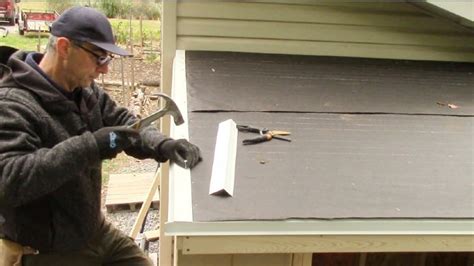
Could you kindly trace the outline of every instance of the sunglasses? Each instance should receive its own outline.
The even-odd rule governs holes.
[[[83,46],[79,43],[74,42],[74,45],[80,48],[94,56],[96,59],[96,64],[99,66],[103,66],[108,64],[114,57],[111,55],[99,55],[90,49],[87,48]]]

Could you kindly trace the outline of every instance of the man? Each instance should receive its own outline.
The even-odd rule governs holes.
[[[162,135],[152,126],[138,132],[125,126],[138,120],[130,112],[120,107],[101,89],[93,82],[99,75],[107,73],[112,54],[125,56],[129,53],[115,45],[111,27],[106,17],[95,9],[84,7],[73,7],[62,14],[52,25],[51,36],[45,54],[23,52],[4,47],[0,48],[0,138],[0,222],[4,220],[0,230],[3,245],[8,247],[0,251],[0,255],[8,254],[9,247],[24,252],[21,262],[25,265],[151,265],[150,261],[132,240],[106,222],[100,210],[101,172],[101,160],[114,158],[121,151],[140,159],[153,158],[160,162],[170,160],[183,167],[194,167],[200,160],[199,148],[185,140],[173,140]]]

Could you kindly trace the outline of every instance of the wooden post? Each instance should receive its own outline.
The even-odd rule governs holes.
[[[162,29],[162,49],[167,51],[166,56],[162,56],[161,79],[161,91],[170,95],[171,95],[172,62],[175,55],[176,47],[176,23],[177,1],[161,1],[162,5],[162,25],[165,24],[170,26]],[[161,266],[168,266],[173,264],[173,253],[177,251],[173,248],[172,237],[165,235],[165,224],[168,220],[169,188],[169,163],[163,163],[161,167],[160,198],[160,233],[159,256],[159,262]],[[161,131],[165,134],[170,134],[170,120],[168,115],[161,120]],[[178,256],[178,254],[174,254],[174,256]]]
[[[132,229],[129,234],[131,238],[135,239],[143,225],[144,221],[145,223],[145,218],[152,203],[154,196],[156,193],[158,189],[160,181],[160,171],[156,171],[155,175],[153,179],[152,184],[144,200]]]
[[[129,18],[129,35],[130,33],[129,40],[129,45],[130,53],[133,55],[133,39],[132,20],[132,9],[130,9]],[[131,58],[130,56],[131,67],[130,71],[131,75],[130,87],[130,91],[134,91],[135,87],[134,86],[134,60],[133,56]]]
[[[39,27],[38,32],[38,36],[37,34],[38,38],[37,51],[37,52],[41,52],[41,30]]]
[[[312,253],[295,253],[293,254],[292,255],[292,259],[291,266],[311,266],[312,264]]]
[[[140,15],[140,32],[141,48],[143,52],[144,44],[143,32],[142,19],[142,15]]]
[[[359,258],[359,266],[364,266],[366,265],[367,257],[367,253],[360,253]]]
[[[128,97],[125,95],[127,94],[126,91],[124,75],[124,66],[123,57],[120,57],[120,68],[121,74],[122,92],[122,100],[124,104],[127,103],[128,103]]]

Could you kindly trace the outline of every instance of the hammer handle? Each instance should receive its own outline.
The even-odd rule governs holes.
[[[259,143],[271,140],[273,136],[269,133],[268,133],[252,139],[247,139],[243,140],[243,144],[246,145],[256,144]]]

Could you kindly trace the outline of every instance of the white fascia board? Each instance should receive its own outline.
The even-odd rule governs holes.
[[[180,221],[185,221],[189,222],[193,220],[192,211],[191,174],[189,169],[185,169],[171,162],[169,173],[169,197],[168,220],[169,222]],[[185,122],[181,125],[177,126],[173,123],[171,123],[170,136],[175,139],[189,139],[188,126],[187,97],[186,78],[185,55],[185,50],[177,50],[173,63],[172,91],[171,96],[176,103],[181,112]]]
[[[470,235],[474,236],[474,219],[356,219],[322,220],[312,219],[300,220],[271,221],[230,221],[208,222],[174,222],[166,224],[166,235],[177,236],[238,236],[261,235],[373,235]]]

